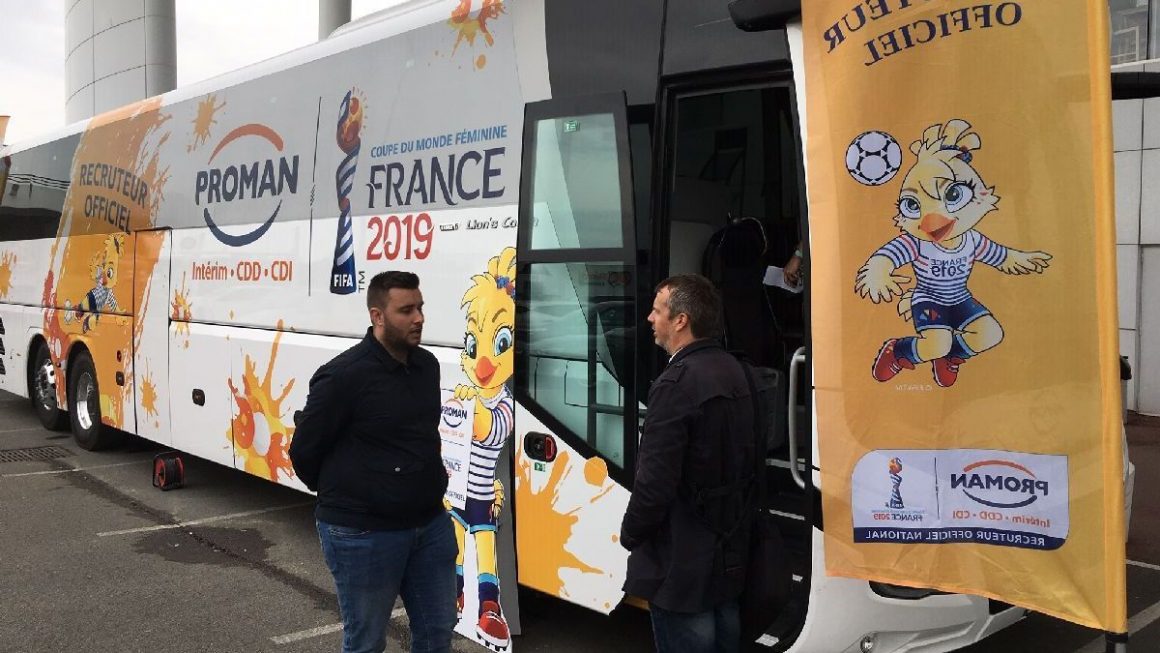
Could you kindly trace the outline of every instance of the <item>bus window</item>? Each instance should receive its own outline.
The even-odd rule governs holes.
[[[531,248],[536,249],[622,247],[620,195],[615,132],[612,114],[571,116],[542,120],[536,126],[536,141],[533,195],[533,223]]]
[[[70,167],[80,138],[74,135],[41,147],[8,156],[0,164],[0,226],[0,241],[29,240],[54,237],[57,233],[66,195],[70,182]]]
[[[610,462],[620,467],[625,465],[623,430],[626,372],[629,368],[632,311],[627,281],[631,274],[622,264],[578,263],[540,263],[533,266],[524,289],[527,293],[527,311],[522,317],[527,327],[527,337],[524,343],[531,367],[530,374],[520,378],[531,398]]]
[[[558,435],[587,455],[601,455],[617,477],[630,467],[635,432],[636,410],[633,393],[635,337],[635,287],[632,176],[624,95],[554,101],[530,104],[526,114],[523,183],[520,211],[517,361],[516,389],[522,403]]]

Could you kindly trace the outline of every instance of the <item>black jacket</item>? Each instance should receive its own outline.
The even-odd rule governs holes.
[[[630,552],[624,591],[676,612],[703,612],[740,595],[744,580],[744,567],[749,519],[742,518],[753,479],[755,439],[753,404],[746,374],[738,361],[714,340],[703,339],[693,342],[677,353],[650,389],[633,490],[621,528],[621,542]],[[720,536],[740,523],[740,527],[727,538]]]
[[[296,473],[307,487],[318,492],[317,519],[336,525],[373,530],[390,530],[417,527],[427,523],[441,512],[448,478],[441,457],[441,439],[438,431],[441,403],[438,359],[421,347],[411,351],[407,366],[396,361],[368,331],[363,341],[319,368],[311,379],[306,406],[295,414],[296,429],[288,452]]]

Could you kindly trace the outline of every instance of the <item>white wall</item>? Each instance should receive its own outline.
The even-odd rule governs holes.
[[[1113,115],[1116,191],[1116,215],[1120,340],[1121,354],[1128,356],[1133,368],[1133,380],[1128,384],[1127,407],[1149,415],[1160,415],[1160,303],[1154,300],[1160,297],[1160,98],[1113,101]],[[1160,72],[1160,62],[1113,67],[1113,72]]]
[[[176,81],[175,0],[60,0],[66,4],[66,120],[71,123],[146,97],[150,97],[174,89]]]

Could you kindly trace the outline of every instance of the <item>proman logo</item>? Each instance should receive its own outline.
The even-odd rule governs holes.
[[[452,398],[443,404],[441,410],[443,423],[450,428],[457,428],[465,422],[468,416],[468,411],[458,399]]]
[[[1035,502],[1038,498],[1049,494],[1049,482],[1038,479],[1030,469],[1015,462],[1004,460],[985,460],[966,465],[961,473],[951,473],[951,489],[961,489],[967,497],[980,504],[995,508],[1018,508],[1027,506]]]
[[[250,244],[263,236],[270,228],[281,208],[284,194],[294,195],[298,188],[299,155],[288,157],[282,155],[284,147],[283,139],[278,133],[266,125],[251,123],[236,128],[227,134],[214,149],[208,161],[209,167],[196,173],[195,202],[200,207],[204,201],[203,215],[206,225],[217,239],[228,246],[239,247]],[[246,201],[248,214],[263,215],[269,209],[269,217],[257,228],[249,232],[237,235],[226,232],[216,223],[210,209],[210,205]],[[220,153],[236,141],[250,146],[242,151],[248,156],[235,155],[234,160],[223,166],[214,164]],[[252,153],[267,148],[274,149],[267,158],[253,157]]]

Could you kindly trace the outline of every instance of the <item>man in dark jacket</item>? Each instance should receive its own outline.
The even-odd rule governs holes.
[[[324,557],[335,579],[344,626],[343,653],[378,653],[384,650],[387,624],[396,598],[401,595],[410,621],[412,652],[447,652],[456,618],[456,543],[451,522],[442,505],[448,479],[441,459],[439,362],[431,353],[419,347],[424,319],[418,276],[405,272],[384,272],[373,277],[366,292],[371,324],[363,341],[322,366],[313,376],[305,408],[295,415],[296,429],[289,451],[297,476],[319,496],[315,515]]]
[[[657,344],[671,356],[668,365],[650,388],[632,495],[621,528],[621,543],[630,550],[625,591],[649,601],[657,651],[689,653],[737,651],[740,644],[738,599],[744,583],[744,567],[750,522],[747,498],[755,465],[754,413],[749,383],[741,364],[715,340],[721,325],[721,301],[710,281],[697,275],[680,275],[659,283],[649,319]]]

